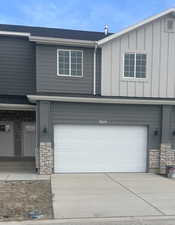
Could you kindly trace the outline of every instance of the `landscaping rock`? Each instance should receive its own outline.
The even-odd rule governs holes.
[[[53,217],[52,204],[52,198],[50,180],[42,180],[38,181],[0,181],[0,221],[5,221],[35,219],[50,219]]]

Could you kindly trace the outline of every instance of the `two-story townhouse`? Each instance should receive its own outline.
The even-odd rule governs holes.
[[[81,172],[149,172],[164,173],[167,165],[175,165],[175,41],[175,9],[169,9],[128,28],[116,33],[106,35],[102,32],[93,32],[10,25],[0,25],[0,160],[17,160],[26,161],[34,159],[36,168],[40,174]]]

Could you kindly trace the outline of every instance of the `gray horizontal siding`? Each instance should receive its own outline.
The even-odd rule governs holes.
[[[46,92],[67,93],[92,94],[93,92],[93,69],[94,63],[93,59],[94,55],[94,49],[87,48],[71,48],[73,49],[78,49],[83,50],[83,77],[65,77],[57,76],[57,49],[61,49],[65,48],[72,49],[70,48],[72,47],[54,46],[38,45],[36,49],[36,63],[37,85],[37,91],[40,92]],[[97,70],[97,87],[99,90],[101,81],[100,80],[100,75],[101,67],[100,69],[98,65]],[[98,53],[97,64],[100,63],[101,59],[100,50]]]
[[[161,114],[161,107],[157,106],[149,106],[129,105],[125,105],[95,104],[63,103],[53,103],[51,108],[53,120],[53,124],[99,124],[99,120],[107,121],[107,125],[144,125],[149,127],[149,133],[148,142],[149,148],[159,148],[160,146]],[[153,135],[155,130],[160,131],[158,136]]]
[[[34,44],[25,39],[10,37],[1,36],[0,39],[0,94],[19,95],[24,95],[32,93],[35,91],[35,48]]]

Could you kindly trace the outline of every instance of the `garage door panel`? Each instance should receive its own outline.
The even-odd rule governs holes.
[[[54,125],[54,162],[55,172],[145,172],[146,168],[146,151],[147,135],[147,131],[146,127],[124,126],[108,126],[74,125]]]

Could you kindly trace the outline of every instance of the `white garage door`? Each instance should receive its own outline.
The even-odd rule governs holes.
[[[147,129],[146,127],[138,126],[115,126],[81,125],[54,125],[54,169],[56,173],[63,172],[61,173],[82,172],[145,172],[146,170]]]

